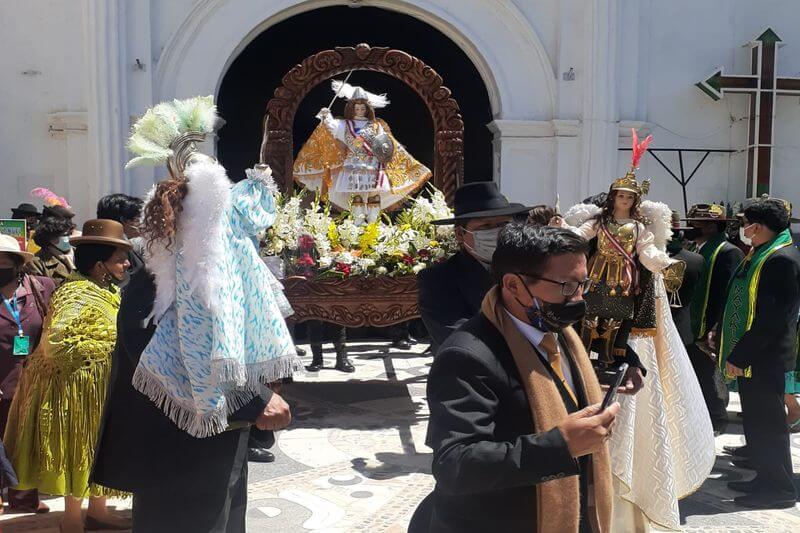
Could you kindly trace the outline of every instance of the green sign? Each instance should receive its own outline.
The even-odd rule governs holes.
[[[0,234],[10,235],[18,240],[22,251],[26,251],[27,241],[27,233],[26,222],[25,220],[5,219],[0,219]]]

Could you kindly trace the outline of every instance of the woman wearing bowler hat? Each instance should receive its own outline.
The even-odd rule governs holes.
[[[79,532],[84,530],[129,528],[130,524],[110,515],[105,504],[107,496],[120,494],[88,482],[109,377],[110,357],[116,341],[116,316],[121,301],[117,285],[124,280],[129,267],[128,254],[132,246],[125,238],[122,225],[115,221],[99,219],[86,221],[82,236],[70,238],[75,250],[76,271],[54,293],[40,344],[30,356],[11,407],[4,442],[18,476],[20,489],[38,488],[41,492],[65,496],[65,512],[60,525],[63,532]],[[89,506],[85,521],[81,518],[81,502],[89,496]]]

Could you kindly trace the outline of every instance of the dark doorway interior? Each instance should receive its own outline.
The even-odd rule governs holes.
[[[485,126],[493,119],[487,90],[476,68],[463,51],[445,35],[423,22],[410,16],[377,8],[328,7],[298,15],[271,27],[255,38],[232,63],[221,84],[218,97],[219,112],[227,124],[219,131],[218,156],[232,179],[237,180],[244,176],[244,170],[257,162],[266,105],[288,70],[311,54],[338,46],[352,46],[364,42],[374,46],[386,46],[402,50],[419,58],[439,73],[459,104],[465,125],[465,181],[492,180],[492,135]],[[387,121],[395,135],[418,160],[433,169],[433,127],[429,111],[413,90],[398,80],[382,74],[356,71],[348,81],[375,93],[388,93],[391,103],[387,108],[378,111],[378,116]],[[301,104],[295,117],[293,146],[295,155],[319,121],[314,118],[320,108],[329,104],[333,94],[327,81],[313,89]],[[340,99],[333,107],[334,114],[340,116],[344,105]]]

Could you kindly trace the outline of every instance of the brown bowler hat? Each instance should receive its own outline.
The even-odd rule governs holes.
[[[104,244],[119,247],[128,250],[132,250],[132,245],[125,237],[122,224],[113,220],[103,219],[93,219],[85,222],[83,228],[81,236],[69,238],[72,245],[91,244]]]
[[[686,218],[681,219],[688,222],[697,221],[730,222],[734,220],[727,217],[725,208],[722,206],[714,204],[695,204],[690,208]]]

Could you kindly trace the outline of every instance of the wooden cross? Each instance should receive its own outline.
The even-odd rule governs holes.
[[[755,197],[769,193],[773,158],[775,103],[776,95],[800,95],[800,78],[777,77],[777,51],[783,44],[781,39],[771,28],[767,28],[761,35],[745,45],[751,48],[751,75],[723,75],[723,67],[719,68],[706,80],[695,85],[714,100],[720,100],[725,92],[736,93],[750,94],[747,167],[747,196]]]

